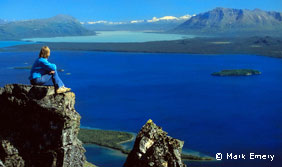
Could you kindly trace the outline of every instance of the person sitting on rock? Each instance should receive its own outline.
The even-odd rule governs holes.
[[[58,74],[56,65],[49,62],[48,59],[50,55],[50,50],[48,46],[43,46],[40,51],[39,56],[34,63],[31,69],[30,75],[29,78],[31,84],[34,85],[43,85],[45,84],[52,79],[56,92],[57,93],[63,93],[71,90],[70,89],[70,88],[65,87],[64,84],[60,78]]]

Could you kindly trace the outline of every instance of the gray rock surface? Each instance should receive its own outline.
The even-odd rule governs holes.
[[[54,88],[51,86],[36,86],[26,85],[12,84],[0,89],[0,166],[13,167],[82,167],[86,160],[84,154],[85,150],[82,146],[81,142],[77,139],[80,125],[80,115],[74,110],[75,98],[75,94],[70,92],[59,94],[54,94]]]
[[[5,167],[2,161],[0,159],[0,167]]]
[[[128,156],[126,161],[123,167],[187,167],[181,160],[181,155],[182,149],[184,142],[173,138],[169,136],[167,136],[167,132],[163,131],[162,128],[153,123],[150,119],[142,128],[138,134],[135,141],[133,149]]]

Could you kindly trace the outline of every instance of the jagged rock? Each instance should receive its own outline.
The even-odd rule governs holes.
[[[0,159],[0,167],[5,167],[2,161]]]
[[[18,151],[10,142],[6,140],[2,140],[0,143],[1,144],[0,147],[2,154],[6,155],[5,156],[4,161],[6,166],[11,167],[24,167],[24,162],[21,156],[19,156],[19,152]]]
[[[138,134],[135,141],[133,149],[128,156],[126,161],[123,167],[186,167],[186,165],[182,162],[181,157],[182,148],[184,144],[184,142],[173,138],[169,136],[167,136],[167,132],[163,131],[162,128],[153,123],[150,119],[142,128]]]
[[[59,94],[54,94],[54,90],[53,86],[36,86],[26,85],[12,84],[0,89],[0,165],[8,167],[21,167],[25,166],[32,167],[82,167],[85,162],[85,150],[82,146],[81,142],[77,139],[80,125],[80,115],[74,110],[75,97],[74,93],[70,92]]]

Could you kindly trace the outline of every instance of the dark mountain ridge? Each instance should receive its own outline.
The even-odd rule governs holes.
[[[0,27],[0,39],[3,40],[9,40],[26,38],[39,37],[46,37],[69,36],[76,36],[89,35],[93,35],[96,33],[93,31],[91,31],[84,28],[80,23],[80,22],[73,17],[66,15],[58,15],[53,17],[45,19],[37,19],[24,21],[20,21],[10,22],[5,24],[1,24]]]
[[[257,9],[252,10],[242,9],[218,8],[204,13],[202,13],[197,15],[193,17],[176,28],[170,31],[174,33],[195,34],[221,35],[252,35],[250,36],[259,35],[282,35],[282,12],[276,12],[272,11],[270,12]]]

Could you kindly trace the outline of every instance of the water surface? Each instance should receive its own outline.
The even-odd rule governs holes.
[[[142,32],[122,31],[96,31],[98,35],[92,36],[73,36],[61,37],[41,38],[31,38],[25,39],[23,40],[28,40],[36,42],[97,42],[101,43],[112,42],[140,42],[157,41],[172,40],[176,40],[186,38],[192,38],[196,36],[190,35],[169,34],[153,33]]]
[[[214,157],[216,153],[227,153],[248,154],[252,152],[259,154],[275,154],[274,162],[267,160],[225,160],[218,162],[187,162],[193,167],[200,166],[211,167],[215,166],[234,167],[275,167],[281,165],[282,147],[282,59],[248,55],[213,55],[161,54],[94,52],[52,52],[50,61],[56,63],[59,68],[66,69],[60,75],[67,86],[71,87],[76,94],[76,109],[82,116],[81,124],[84,126],[103,129],[128,131],[137,133],[147,120],[151,119],[173,137],[185,141],[184,149],[192,149]],[[10,83],[28,83],[29,70],[16,70],[11,67],[31,65],[38,55],[38,52],[23,52],[11,53],[0,53],[0,86]],[[104,167],[120,167],[125,159],[116,152],[106,151],[96,147],[87,147],[87,158],[92,162]],[[243,77],[218,77],[209,75],[213,72],[225,69],[237,69],[244,68],[256,69],[262,72],[262,75]],[[101,150],[97,156],[96,150]]]

